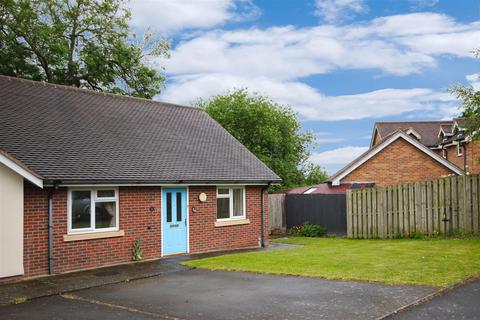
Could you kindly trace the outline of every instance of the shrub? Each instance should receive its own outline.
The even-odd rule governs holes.
[[[142,260],[142,253],[141,242],[141,238],[139,237],[138,236],[135,240],[133,249],[132,250],[132,260],[134,261],[138,261]]]
[[[307,237],[320,237],[326,235],[326,228],[323,227],[319,225],[311,224],[307,221],[301,226],[296,226],[292,228],[292,235],[296,236]]]

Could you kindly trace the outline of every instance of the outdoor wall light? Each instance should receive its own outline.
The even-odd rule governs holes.
[[[204,194],[203,192],[199,194],[198,199],[200,202],[205,202],[207,200],[207,196],[205,192]]]

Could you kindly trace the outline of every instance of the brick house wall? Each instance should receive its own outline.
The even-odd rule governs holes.
[[[414,182],[433,179],[448,175],[453,174],[450,170],[433,159],[403,139],[398,139],[341,180],[342,183],[363,182],[375,182],[377,186],[384,186],[397,184]]]
[[[457,153],[457,146],[455,145],[446,148],[447,152],[447,160],[451,162],[463,170],[465,165],[464,164],[464,155],[458,156]]]
[[[251,186],[246,188],[246,218],[250,220],[250,224],[215,227],[216,215],[216,187],[190,187],[189,192],[190,218],[190,250],[192,253],[241,248],[254,247],[258,247],[261,234],[261,186]],[[266,242],[268,238],[268,203],[267,192],[264,191],[265,208],[264,223],[264,235]],[[207,202],[201,203],[198,199],[198,195],[204,191],[207,195]],[[196,208],[196,212],[192,212],[192,208]]]
[[[53,200],[54,214],[54,273],[58,273],[117,264],[131,261],[133,244],[136,237],[140,236],[142,240],[143,259],[161,258],[161,187],[119,187],[119,228],[125,232],[124,236],[108,238],[64,242],[63,236],[67,234],[67,188],[60,188],[54,191]],[[261,186],[246,186],[246,218],[250,220],[249,224],[230,226],[215,227],[216,215],[216,188],[211,186],[193,187],[189,188],[189,237],[191,253],[244,248],[258,247],[261,230]],[[24,276],[0,279],[0,283],[48,274],[48,195],[50,188],[40,189],[25,181],[24,210]],[[265,240],[268,244],[268,196],[265,191]],[[207,193],[207,201],[202,203],[197,199],[200,192]],[[193,206],[197,212],[192,212]],[[151,207],[156,208],[152,213]]]
[[[479,140],[468,143],[466,147],[467,153],[467,158],[468,172],[472,174],[480,174],[480,142]]]

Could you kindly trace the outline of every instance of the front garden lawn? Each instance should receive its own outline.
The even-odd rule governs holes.
[[[393,284],[412,284],[444,287],[471,276],[480,275],[480,239],[424,240],[399,239],[389,240],[356,240],[333,238],[297,238],[293,237],[280,239],[273,241],[291,244],[302,245],[302,247],[290,249],[231,254],[186,262],[188,266],[215,270],[246,271],[273,274],[294,275],[332,279],[371,281]]]

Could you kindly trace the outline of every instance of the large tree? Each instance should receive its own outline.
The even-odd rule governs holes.
[[[222,95],[218,95],[208,100],[201,100],[196,104],[201,107],[270,168],[282,178],[283,182],[280,188],[287,188],[323,182],[327,176],[321,168],[308,162],[309,148],[314,141],[314,136],[311,132],[302,133],[300,124],[295,113],[290,107],[279,104],[265,97],[255,94],[250,94],[243,89]]]
[[[0,74],[115,93],[151,98],[160,92],[165,79],[149,62],[149,58],[157,56],[168,56],[169,43],[160,39],[155,39],[148,33],[141,39],[136,39],[129,26],[130,13],[124,0],[1,0],[0,5]]]

